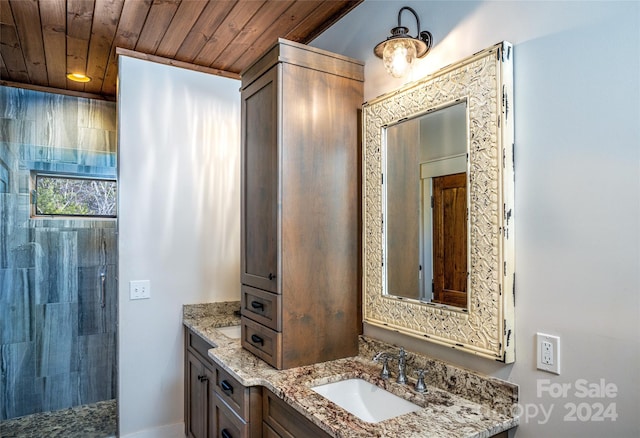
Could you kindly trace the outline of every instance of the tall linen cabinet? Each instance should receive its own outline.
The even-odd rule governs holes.
[[[356,355],[361,331],[360,292],[359,170],[360,156],[360,110],[363,98],[363,63],[349,58],[282,39],[242,74],[242,219],[241,234],[242,346],[276,368],[283,369]]]

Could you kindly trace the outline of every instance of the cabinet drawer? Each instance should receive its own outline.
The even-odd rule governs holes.
[[[214,429],[211,435],[212,437],[229,438],[249,438],[249,428],[247,424],[231,410],[220,397],[216,393],[214,402],[213,423]]]
[[[280,295],[275,294],[248,286],[242,284],[242,308],[242,315],[246,316],[251,319],[259,323],[276,331],[281,331],[280,324],[280,319],[278,317],[280,306]]]
[[[187,348],[193,352],[197,353],[209,362],[207,351],[212,348],[215,348],[199,336],[190,330],[187,330]]]
[[[276,368],[281,368],[281,344],[282,340],[281,333],[277,332],[259,324],[243,316],[242,319],[242,336],[241,340],[242,346],[263,360]]]
[[[246,421],[249,421],[248,414],[248,395],[249,389],[240,384],[239,382],[225,371],[217,367],[216,374],[215,391],[221,399],[223,399],[236,414]]]
[[[263,399],[263,415],[264,421],[273,430],[268,432],[267,436],[279,436],[289,438],[297,438],[301,437],[310,438],[328,438],[330,435],[318,427],[270,391],[264,388]]]

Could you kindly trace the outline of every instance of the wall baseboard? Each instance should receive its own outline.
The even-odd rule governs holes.
[[[184,423],[178,423],[151,429],[148,429],[130,434],[126,435],[121,435],[121,438],[184,438],[185,436],[184,430],[185,426]]]

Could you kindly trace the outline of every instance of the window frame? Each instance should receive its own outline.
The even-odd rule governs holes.
[[[118,183],[116,177],[100,176],[93,176],[74,173],[56,172],[52,172],[37,170],[31,170],[30,175],[30,217],[33,219],[66,219],[70,218],[77,219],[117,219],[118,195]],[[49,213],[38,213],[38,178],[53,178],[71,180],[100,181],[114,182],[116,191],[115,196],[115,214],[111,215],[91,214],[71,214]]]

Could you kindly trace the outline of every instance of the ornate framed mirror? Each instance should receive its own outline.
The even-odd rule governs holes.
[[[393,92],[363,104],[363,252],[363,318],[365,323],[386,328],[506,363],[514,362],[514,252],[513,85],[512,44],[503,42]]]

